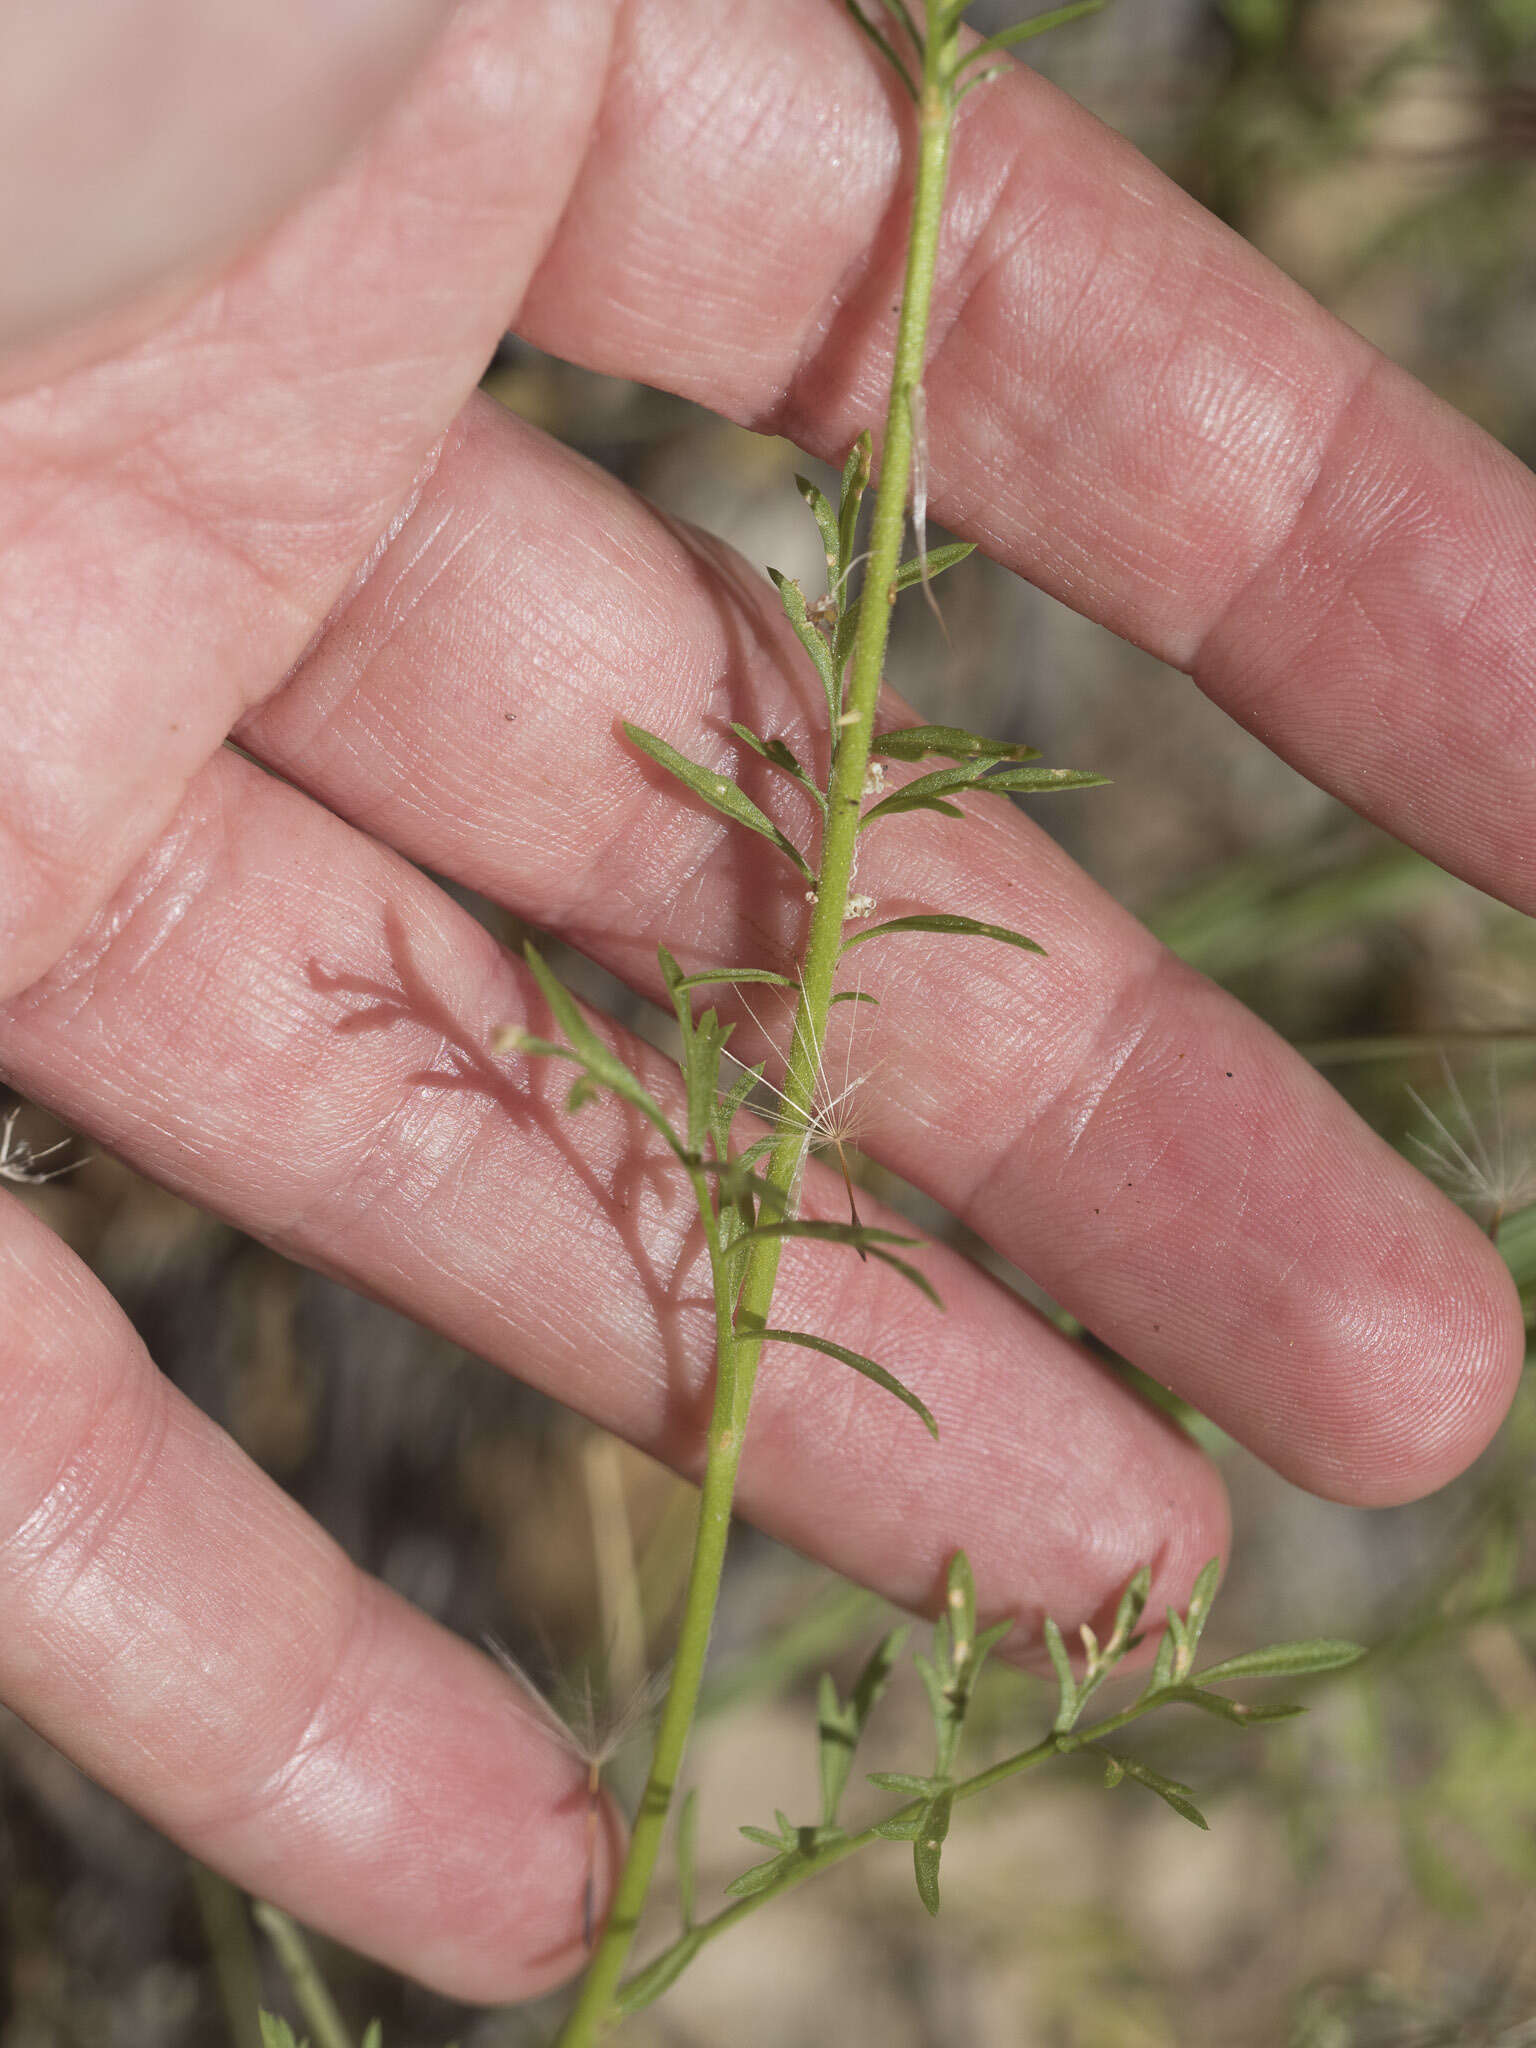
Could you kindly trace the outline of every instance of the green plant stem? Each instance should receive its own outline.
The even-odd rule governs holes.
[[[353,2048],[352,2038],[324,1982],[296,1923],[287,1915],[267,1902],[256,1902],[252,1909],[254,1918],[271,1941],[305,2024],[312,2034],[313,2048]]]
[[[927,1801],[918,1797],[864,1830],[834,1839],[807,1853],[771,1882],[696,1925],[648,1965],[646,1973],[661,1969],[674,1953],[686,1947],[690,1956],[769,1902],[865,1848],[890,1839],[880,1831],[898,1822],[914,1819],[924,1811]],[[1051,1734],[1030,1747],[957,1783],[953,1796],[957,1803],[976,1796],[1007,1779],[1030,1771],[1052,1759],[1088,1748],[1169,1701],[1167,1693],[1152,1694],[1080,1732]]]
[[[201,1863],[188,1858],[188,1871],[207,1940],[229,2034],[230,2048],[262,2048],[258,2012],[260,2001],[260,1971],[244,1893]]]
[[[766,1178],[787,1202],[798,1180],[841,949],[868,761],[904,533],[912,444],[912,393],[921,384],[955,102],[942,62],[950,36],[934,31],[925,47],[917,170],[903,295],[864,590],[835,758],[797,1015],[784,1084],[785,1105]],[[587,2048],[611,2022],[615,1996],[651,1882],[698,1698],[721,1580],[736,1482],[762,1342],[735,1331],[766,1325],[782,1248],[778,1240],[760,1239],[752,1246],[733,1315],[732,1268],[722,1253],[707,1196],[701,1195],[715,1285],[717,1332],[716,1384],[695,1542],[669,1687],[645,1788],[609,1915],[557,2048]]]

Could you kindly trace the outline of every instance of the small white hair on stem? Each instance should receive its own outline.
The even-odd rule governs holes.
[[[815,1078],[809,1107],[792,1099],[781,1086],[760,1075],[760,1084],[778,1100],[781,1115],[804,1133],[804,1152],[835,1151],[848,1195],[851,1222],[861,1227],[846,1149],[856,1147],[869,1110],[868,1084],[884,1065],[882,1061],[856,1075],[853,1070],[854,1030],[850,1027],[844,1054],[844,1070],[839,1084],[828,1076],[823,1045],[812,1035],[808,1043]],[[775,1040],[739,988],[736,995],[764,1041],[772,1047]],[[859,980],[850,995],[854,1011],[863,997],[861,960]],[[797,1038],[802,1029],[797,1009],[792,1033]],[[746,1071],[747,1063],[727,1051],[727,1056]],[[799,1182],[797,1177],[791,1198],[797,1197]]]

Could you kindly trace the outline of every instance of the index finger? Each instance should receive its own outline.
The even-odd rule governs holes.
[[[969,99],[957,137],[927,379],[932,512],[1053,594],[1190,673],[1219,704],[1319,783],[1482,887],[1533,906],[1530,592],[1536,585],[1536,485],[1523,465],[1379,355],[1082,109],[1025,69]],[[539,344],[603,370],[667,386],[830,457],[881,414],[902,261],[908,108],[841,10],[818,0],[745,0],[713,34],[691,0],[652,0],[630,12],[593,148],[518,323]]]

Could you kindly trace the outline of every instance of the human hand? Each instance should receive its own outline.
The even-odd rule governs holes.
[[[561,354],[671,388],[836,457],[876,410],[901,240],[899,108],[866,48],[830,0],[749,0],[725,18],[699,0],[465,6],[341,169],[233,261],[224,256],[294,190],[294,166],[259,120],[246,182],[173,223],[136,265],[14,287],[0,586],[13,766],[3,861],[4,1074],[139,1167],[287,1251],[355,1280],[687,1470],[698,1457],[709,1333],[686,1203],[613,1104],[583,1111],[578,1174],[558,1077],[484,1051],[530,999],[523,976],[410,860],[483,890],[652,992],[659,938],[692,965],[787,955],[804,903],[647,772],[615,735],[620,717],[716,747],[730,717],[794,738],[805,708],[800,654],[758,579],[471,393],[506,324]],[[1025,72],[972,101],[959,141],[929,389],[933,511],[952,529],[1176,664],[1314,777],[1462,874],[1524,906],[1535,898],[1523,716],[1536,492],[1518,464],[1392,369],[1062,97]],[[1049,957],[908,938],[861,1027],[880,1074],[860,1142],[964,1218],[1112,1343],[1305,1486],[1360,1503],[1410,1499],[1461,1470],[1499,1421],[1523,1341],[1509,1280],[1488,1243],[1241,1008],[1166,955],[1017,812],[874,836],[859,881],[886,902],[935,899],[1040,935]],[[523,1996],[578,1962],[585,1833],[576,1773],[488,1664],[368,1580],[162,1381],[102,1289],[14,1202],[0,1255],[0,1693],[65,1750],[209,1862],[344,1938],[466,1998]],[[901,1602],[931,1605],[951,1551],[968,1550],[990,1614],[1096,1618],[1144,1560],[1168,1603],[1225,1539],[1221,1484],[1193,1448],[1041,1320],[951,1253],[932,1254],[943,1318],[861,1266],[786,1258],[793,1315],[887,1361],[940,1415],[942,1442],[912,1446],[909,1415],[796,1353],[764,1370],[740,1498],[756,1521]],[[363,121],[350,50],[315,69],[311,176]],[[375,52],[373,99],[409,64],[428,8],[403,8]]]

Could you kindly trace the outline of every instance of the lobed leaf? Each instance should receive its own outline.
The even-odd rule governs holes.
[[[1045,950],[1036,942],[1008,928],[958,915],[943,913],[921,913],[890,920],[862,929],[843,941],[842,953],[877,936],[905,932],[932,932],[986,938],[1010,944],[1042,956]]]
[[[625,721],[623,730],[632,743],[717,811],[776,845],[814,885],[815,878],[804,856],[733,781],[688,759],[659,737]]]
[[[886,1369],[864,1356],[830,1340],[805,1333],[776,1328],[746,1331],[746,1335],[764,1342],[786,1343],[817,1351],[846,1365],[896,1397],[918,1416],[935,1440],[940,1433],[935,1419],[922,1400]]]

